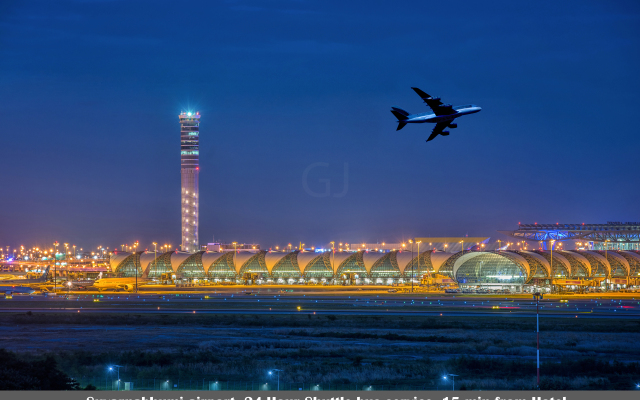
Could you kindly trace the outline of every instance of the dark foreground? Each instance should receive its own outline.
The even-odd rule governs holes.
[[[47,354],[57,370],[76,380],[81,388],[90,384],[102,389],[117,388],[117,368],[109,371],[108,366],[119,365],[121,386],[130,381],[136,389],[274,389],[278,382],[274,369],[280,369],[280,388],[314,390],[337,389],[399,389],[404,388],[451,389],[451,382],[442,378],[447,374],[457,374],[456,389],[535,389],[536,356],[535,317],[507,318],[480,316],[363,315],[305,314],[224,314],[108,313],[60,313],[50,312],[26,311],[0,313],[0,347],[16,352],[15,359],[27,362],[42,361]],[[640,373],[640,321],[636,319],[574,318],[543,318],[541,324],[542,389],[634,389]],[[2,385],[13,385],[16,380],[4,380]],[[5,362],[1,375],[8,375]]]

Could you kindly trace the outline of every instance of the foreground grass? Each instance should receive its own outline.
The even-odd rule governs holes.
[[[509,318],[438,316],[431,317],[413,316],[322,315],[302,314],[281,315],[268,313],[262,314],[170,314],[102,313],[98,314],[86,313],[42,313],[27,311],[28,312],[4,313],[0,314],[0,325],[32,324],[49,325],[53,324],[98,325],[112,326],[123,325],[138,325],[230,327],[350,327],[368,329],[378,328],[387,329],[391,327],[404,330],[437,329],[500,330],[531,331],[535,328],[535,318]],[[594,318],[584,319],[540,318],[540,327],[542,331],[619,332],[640,333],[640,320],[626,319],[615,320]]]
[[[349,384],[384,385],[408,384],[433,389],[446,387],[441,378],[444,373],[457,373],[456,386],[467,389],[533,389],[535,385],[535,318],[376,316],[349,316],[296,314],[292,315],[158,314],[85,314],[21,312],[0,315],[0,325],[4,333],[2,345],[8,348],[27,342],[18,356],[27,359],[49,356],[55,359],[59,368],[82,385],[104,386],[108,365],[121,365],[120,374],[123,381],[170,380],[266,382],[267,371],[275,368],[282,369],[281,381],[323,385]],[[541,325],[542,382],[545,389],[632,389],[640,370],[640,321],[601,319],[543,319]],[[70,340],[63,345],[60,339],[66,335]],[[47,345],[38,347],[38,340]]]

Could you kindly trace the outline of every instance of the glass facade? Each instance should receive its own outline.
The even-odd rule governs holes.
[[[126,257],[117,267],[114,271],[118,277],[136,277],[136,269],[137,271],[137,276],[141,277],[143,272],[141,269],[140,258],[140,254],[143,252],[137,252],[139,253],[132,254]]]
[[[401,278],[401,273],[399,267],[397,263],[396,256],[397,252],[393,252],[387,253],[384,255],[374,263],[370,271],[371,278]]]
[[[581,255],[586,258],[589,262],[591,266],[591,277],[609,277],[608,267],[602,263],[599,259],[590,254],[586,252],[577,252]]]
[[[300,268],[299,268],[297,260],[297,253],[294,252],[287,255],[278,261],[274,266],[271,272],[271,276],[274,278],[300,278],[301,276]]]
[[[607,251],[602,251],[598,250],[594,252],[599,254],[603,256],[608,262],[611,268],[611,272],[610,273],[611,277],[616,277],[620,278],[622,277],[626,277],[628,272],[626,266],[622,264],[622,263],[616,256],[611,254],[613,252]]]
[[[431,262],[431,257],[432,251],[429,250],[422,253],[413,258],[405,267],[404,274],[405,277],[410,278],[413,272],[413,276],[419,278],[426,274],[430,274],[434,272],[433,266]]]
[[[556,257],[554,257],[549,253],[541,251],[533,251],[538,254],[539,254],[545,258],[551,265],[551,278],[565,278],[570,276],[569,272],[567,268],[563,262]]]
[[[632,277],[635,277],[640,276],[640,260],[629,254],[625,254],[624,252],[617,252],[618,254],[626,259],[629,264],[630,268],[630,273],[628,274]]]
[[[264,256],[265,252],[259,252],[253,256],[243,264],[239,272],[239,276],[242,277],[245,273],[258,274],[263,274],[268,277],[269,273],[266,266],[266,265]]]
[[[571,277],[582,278],[586,278],[590,276],[587,268],[585,265],[569,252],[561,252],[562,256],[570,262],[571,268]]]
[[[203,265],[202,252],[187,255],[170,252],[160,254],[148,264],[150,278],[158,278],[164,273],[174,273],[172,266],[179,264],[175,273],[185,279],[209,279],[233,281],[239,278],[244,279],[244,274],[258,274],[257,283],[263,283],[262,279],[283,283],[297,281],[337,280],[343,283],[346,278],[350,281],[355,278],[364,279],[364,283],[389,284],[406,281],[411,275],[411,261],[404,265],[398,265],[398,251],[368,254],[365,258],[362,251],[347,253],[333,273],[332,255],[330,251],[314,254],[306,253],[305,260],[310,260],[302,272],[298,259],[299,251],[274,256],[273,270],[268,271],[265,258],[266,250],[236,257],[233,251],[206,258],[211,265]],[[463,253],[437,253],[442,263],[438,271],[434,271],[431,251],[424,252],[413,259],[416,279],[430,272],[454,278],[461,284],[479,285],[484,284],[527,284],[544,285],[553,284],[552,278],[624,278],[628,275],[627,262],[630,267],[630,277],[640,277],[640,253],[628,251],[609,251],[607,257],[614,273],[609,275],[604,256],[597,251],[554,251],[553,275],[548,277],[543,258],[550,261],[550,252],[536,251],[500,251],[496,252],[466,251],[462,260]],[[139,253],[134,254],[120,253],[111,266],[116,276],[125,277],[143,276]],[[368,273],[363,259],[371,269]],[[234,263],[245,260],[241,266]],[[150,259],[145,255],[144,260]]]
[[[207,275],[211,278],[216,279],[232,279],[236,277],[236,272],[233,260],[234,252],[228,252],[220,257],[216,260],[209,266]]]
[[[536,279],[543,279],[549,277],[547,270],[539,260],[533,256],[525,252],[519,251],[515,251],[513,252],[523,257],[527,262],[529,264],[530,272],[529,280]],[[505,252],[500,252],[501,255]]]
[[[337,269],[336,276],[340,277],[344,274],[357,274],[361,278],[369,277],[363,261],[363,252],[356,252],[343,261]]]
[[[498,254],[492,253],[484,253],[464,261],[456,271],[456,280],[462,284],[515,284],[520,285],[524,284],[527,279],[526,272],[523,267],[508,258]]]
[[[189,278],[201,278],[205,276],[205,272],[202,263],[202,256],[203,252],[199,252],[190,256],[185,260],[181,263],[176,272],[176,274],[180,274],[184,277]]]
[[[154,278],[161,277],[162,274],[167,273],[174,273],[171,264],[171,254],[174,252],[168,252],[163,254],[162,254],[157,257],[151,262],[149,274],[149,278]]]
[[[333,278],[333,270],[331,264],[331,252],[326,252],[316,257],[309,262],[305,268],[304,275],[305,278],[317,279],[326,278]]]
[[[453,275],[453,271],[454,265],[458,258],[460,258],[463,254],[463,252],[457,252],[459,253],[455,253],[445,261],[438,271],[438,274],[449,276],[450,278],[455,279]],[[468,254],[468,251],[467,253],[464,254]]]

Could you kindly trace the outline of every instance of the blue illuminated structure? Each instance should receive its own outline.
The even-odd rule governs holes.
[[[499,231],[502,233],[518,239],[541,242],[575,240],[582,240],[590,242],[608,242],[622,244],[640,244],[640,222],[609,222],[606,224],[537,224],[519,224],[519,229],[512,231]]]

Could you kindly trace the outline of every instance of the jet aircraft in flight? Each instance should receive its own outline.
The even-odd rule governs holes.
[[[437,135],[448,136],[450,132],[443,129],[448,128],[457,128],[457,123],[453,122],[456,118],[481,111],[481,107],[472,104],[457,106],[453,106],[450,104],[443,104],[440,98],[431,96],[418,88],[411,87],[423,100],[431,109],[432,113],[427,112],[416,114],[411,114],[399,108],[393,107],[391,111],[398,120],[398,125],[397,130],[401,129],[408,123],[423,123],[427,122],[437,123],[427,141],[432,141]]]

